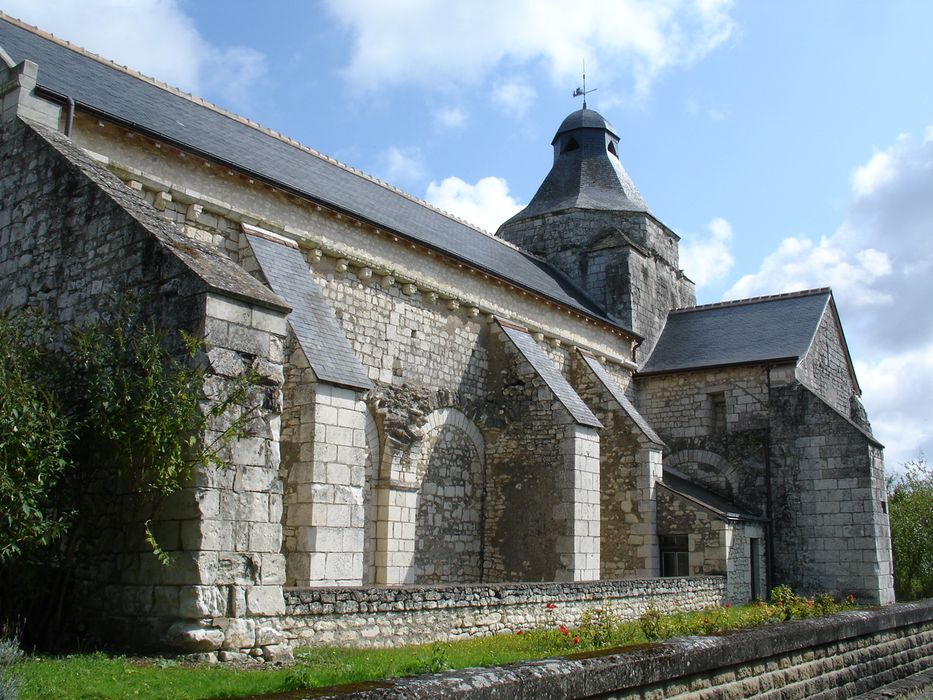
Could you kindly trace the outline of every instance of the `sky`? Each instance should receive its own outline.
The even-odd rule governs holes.
[[[875,435],[885,446],[889,471],[933,449],[933,40],[933,3],[923,0],[573,0],[347,0],[238,2],[234,0],[0,0],[0,10],[254,120],[491,231],[529,201],[552,165],[551,138],[564,117],[582,105],[572,94],[586,69],[588,105],[608,119],[621,135],[620,159],[656,217],[681,236],[681,265],[696,284],[699,303],[832,286]]]

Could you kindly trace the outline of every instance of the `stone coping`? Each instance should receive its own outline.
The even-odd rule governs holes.
[[[669,598],[675,595],[724,587],[724,576],[695,576],[690,577],[578,582],[546,582],[467,584],[431,586],[389,586],[284,588],[286,611],[289,615],[421,610],[439,608],[469,608],[554,602],[617,599],[638,597],[650,599],[654,596]]]
[[[514,664],[502,667],[466,669],[379,684],[375,687],[337,694],[325,689],[309,692],[306,697],[330,697],[351,700],[454,698],[462,697],[474,700],[502,700],[527,697],[544,698],[585,698],[643,687],[681,677],[717,671],[732,666],[884,632],[933,622],[933,599],[919,602],[893,605],[872,610],[844,612],[831,617],[791,622],[740,631],[717,637],[687,637],[633,648],[621,653],[593,653]]]

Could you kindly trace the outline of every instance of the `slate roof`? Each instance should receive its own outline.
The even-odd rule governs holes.
[[[372,385],[364,368],[355,354],[338,321],[312,276],[307,262],[298,248],[256,234],[254,227],[253,231],[247,230],[247,239],[263,273],[274,292],[283,298],[292,308],[288,321],[315,374],[321,381],[357,389],[369,389]]]
[[[527,207],[512,217],[503,226],[517,221],[570,209],[648,212],[649,208],[616,155],[610,154],[607,148],[606,132],[611,133],[613,144],[619,140],[613,127],[597,112],[587,109],[577,111],[566,118],[553,139],[556,155],[550,171]],[[579,147],[564,151],[565,140],[572,137]]]
[[[594,128],[608,131],[617,138],[619,137],[617,130],[600,114],[594,110],[584,108],[576,111],[567,116],[563,121],[558,129],[552,142],[556,141],[560,134],[582,128]]]
[[[806,353],[817,331],[824,312],[831,299],[831,291],[827,288],[702,306],[670,312],[661,335],[651,355],[640,371],[641,376],[713,367],[779,361],[796,361]]]
[[[765,521],[765,518],[744,511],[732,502],[670,470],[664,470],[662,481],[660,485],[675,493],[699,504],[714,512],[723,518],[729,520],[742,520]]]
[[[172,90],[58,40],[51,39],[0,14],[0,44],[16,63],[27,58],[39,65],[38,86],[58,95],[72,97],[80,109],[224,164],[286,190],[341,211],[407,238],[584,314],[630,332],[570,280],[547,263],[376,180],[246,120]]]
[[[647,421],[637,410],[622,390],[609,374],[600,362],[590,353],[580,351],[581,356],[599,380],[605,387],[623,410],[642,432],[648,440],[660,446],[665,444]]]
[[[527,331],[498,320],[499,325],[522,355],[532,366],[577,423],[588,427],[603,428],[602,424],[578,395],[547,355],[534,340]]]

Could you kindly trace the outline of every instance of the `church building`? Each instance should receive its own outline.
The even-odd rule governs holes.
[[[652,212],[622,165],[624,143],[610,121],[587,107],[569,114],[555,131],[553,165],[530,203],[492,235],[288,138],[0,14],[0,309],[41,309],[62,323],[79,323],[106,313],[116,295],[132,293],[163,327],[188,329],[205,340],[206,401],[251,367],[261,377],[263,393],[248,435],[230,445],[228,469],[200,468],[191,487],[161,507],[153,530],[174,564],[163,567],[133,530],[132,515],[116,510],[78,575],[77,604],[134,640],[212,654],[266,654],[313,638],[377,644],[389,617],[437,638],[508,630],[515,620],[532,625],[546,593],[570,612],[618,602],[627,611],[752,600],[779,584],[886,605],[894,599],[882,452],[859,401],[860,390],[831,289],[820,289],[697,306],[693,284],[680,269],[679,237]]]

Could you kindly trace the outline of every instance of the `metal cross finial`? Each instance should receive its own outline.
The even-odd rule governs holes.
[[[572,96],[574,97],[583,96],[583,109],[587,109],[586,95],[597,90],[599,88],[594,88],[590,90],[586,90],[585,59],[583,65],[583,88],[578,87],[575,89]]]

